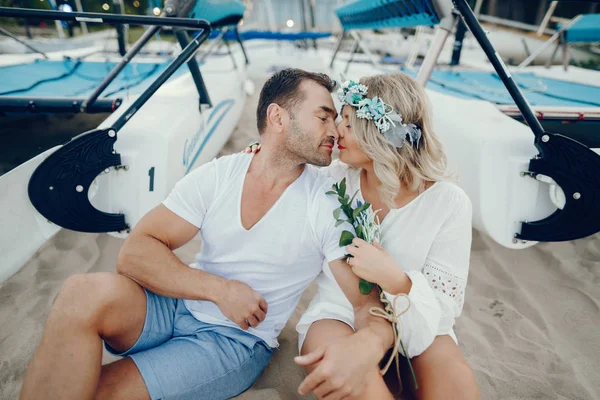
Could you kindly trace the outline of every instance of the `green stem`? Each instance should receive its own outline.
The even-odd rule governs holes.
[[[416,390],[418,389],[418,385],[416,377],[416,375],[413,369],[412,364],[403,344],[403,342],[404,341],[400,340],[400,344],[402,348],[404,354],[407,360],[408,364],[412,377],[415,389]]]

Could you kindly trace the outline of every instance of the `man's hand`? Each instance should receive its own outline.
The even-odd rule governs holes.
[[[300,366],[319,365],[305,379],[299,387],[298,392],[303,395],[313,392],[319,399],[334,400],[358,397],[365,387],[366,379],[372,370],[378,368],[378,364],[381,358],[380,339],[375,335],[366,331],[360,331],[349,336],[331,343],[307,355],[295,358],[295,362]]]
[[[267,303],[262,296],[245,283],[233,280],[226,280],[224,289],[219,299],[215,302],[225,316],[242,328],[244,330],[257,326],[265,319],[268,308]]]

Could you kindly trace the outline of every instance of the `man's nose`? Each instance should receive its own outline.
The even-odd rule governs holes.
[[[333,139],[337,141],[339,139],[340,135],[340,133],[336,125],[334,123],[332,127],[328,132],[328,136],[333,138]]]

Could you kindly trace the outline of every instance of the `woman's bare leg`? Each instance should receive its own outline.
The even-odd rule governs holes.
[[[132,280],[116,273],[97,273],[71,276],[63,285],[48,316],[42,340],[29,366],[24,382],[20,399],[91,399],[94,395],[101,375],[102,338],[118,351],[125,351],[133,345],[141,333],[145,321],[146,309],[146,296],[142,288]]]
[[[459,399],[463,400],[480,399],[480,394],[475,379],[474,373],[468,364],[459,348],[451,337],[446,335],[436,337],[431,346],[420,355],[410,359],[418,381],[419,389],[415,391],[418,400],[439,399]]]
[[[335,340],[352,335],[354,331],[351,327],[341,321],[328,319],[324,319],[313,323],[307,332],[306,337],[301,350],[301,354],[305,355]],[[377,367],[370,372],[370,376],[367,380],[368,383],[359,399],[393,399]],[[317,367],[318,363],[305,367],[308,374]]]

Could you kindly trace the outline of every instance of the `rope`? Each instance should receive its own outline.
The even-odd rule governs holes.
[[[399,383],[402,389],[399,364],[399,350],[401,345],[402,333],[402,326],[400,317],[408,311],[411,305],[410,299],[407,294],[400,294],[395,297],[392,304],[387,298],[382,290],[380,290],[380,300],[385,308],[377,307],[372,307],[369,309],[369,313],[374,316],[383,318],[391,323],[394,328],[394,347],[391,355],[385,366],[380,371],[381,375],[385,375],[394,360],[396,361],[396,370]],[[406,298],[407,304],[405,308],[401,312],[396,304],[399,298]]]

